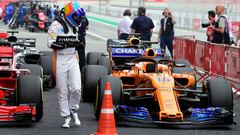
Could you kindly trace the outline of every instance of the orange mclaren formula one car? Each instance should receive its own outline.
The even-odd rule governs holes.
[[[41,120],[43,113],[42,88],[43,89],[42,79],[36,75],[31,75],[31,72],[27,69],[17,69],[17,63],[18,55],[16,55],[17,51],[13,44],[5,41],[0,41],[0,121],[11,121],[32,122]],[[31,68],[36,72],[42,72],[42,68],[39,65],[31,66]]]
[[[172,60],[163,55],[161,50],[151,48],[143,42],[130,39],[130,43],[128,42],[109,40],[107,47],[109,54],[108,56],[98,52],[89,52],[87,58],[88,65],[86,65],[83,71],[83,87],[82,96],[84,101],[92,101],[94,104],[95,115],[98,120],[99,116],[106,82],[111,82],[113,101],[115,108],[115,115],[118,121],[129,121],[145,123],[168,124],[233,124],[233,97],[232,90],[228,82],[221,78],[209,80],[203,83],[201,87],[197,87],[196,76],[190,64],[187,60]]]

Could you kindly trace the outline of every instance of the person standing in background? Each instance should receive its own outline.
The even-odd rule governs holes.
[[[55,4],[52,8],[51,6],[50,12],[52,21],[53,20],[55,20],[55,15],[56,5]]]
[[[118,39],[123,40],[127,40],[131,32],[131,26],[133,22],[134,21],[130,18],[131,16],[131,11],[128,9],[126,9],[123,14],[123,17],[120,21],[118,25],[118,31],[117,29]]]
[[[207,41],[212,42],[214,34],[214,32],[213,28],[215,25],[216,21],[215,17],[216,15],[214,11],[208,11],[208,17],[209,19],[208,23],[204,23],[202,24],[202,28],[206,28],[207,26],[207,34],[206,32],[207,37]]]
[[[54,10],[55,19],[59,17],[60,17],[60,10],[58,5],[57,4],[55,11]]]
[[[78,50],[79,61],[80,71],[82,71],[82,70],[85,65],[85,56],[86,40],[85,38],[86,34],[86,30],[88,30],[89,26],[89,22],[86,16],[86,13],[84,9],[82,8],[81,8],[83,15],[81,17],[81,25],[78,26],[78,40],[80,41],[80,45],[81,44],[85,47],[81,48],[76,48],[77,52]]]
[[[5,24],[8,24],[12,17],[14,13],[14,9],[13,4],[11,4],[11,3],[7,5],[5,11],[6,15]]]
[[[212,27],[214,31],[213,42],[213,43],[224,44],[228,44],[229,46],[230,42],[230,37],[229,32],[228,23],[227,19],[224,14],[225,10],[224,6],[220,5],[217,5],[215,11],[218,16],[218,19],[214,27]]]
[[[152,34],[154,26],[155,27],[153,23],[152,19],[146,16],[146,8],[144,7],[139,7],[138,10],[138,17],[134,19],[134,20],[131,26],[132,30],[131,33],[140,33],[140,36],[137,36],[142,40],[150,41]]]
[[[10,27],[8,28],[14,29],[18,28],[19,24],[19,2],[16,2],[14,6],[16,7],[14,8],[15,10],[13,15],[10,21],[8,26]]]
[[[227,15],[228,11],[227,13],[227,8],[224,8],[224,16],[227,20],[227,26],[229,31],[230,43],[230,44],[234,44],[234,37],[232,29],[232,22],[231,17]]]
[[[50,18],[50,12],[49,5],[46,5],[44,11],[45,15],[49,18]]]
[[[33,13],[33,14],[37,14],[36,15],[40,12],[39,5],[36,5],[34,10]]]
[[[173,58],[173,46],[174,30],[174,25],[176,22],[177,21],[173,18],[171,13],[169,9],[165,8],[162,14],[165,17],[160,20],[160,28],[158,36],[158,42],[160,42],[160,48],[164,50],[164,54],[166,54],[166,45],[167,47],[170,52],[171,57]]]
[[[24,18],[26,14],[27,11],[25,10],[27,10],[25,5],[23,3],[20,7],[19,12],[19,19],[20,27],[22,27],[24,23]]]

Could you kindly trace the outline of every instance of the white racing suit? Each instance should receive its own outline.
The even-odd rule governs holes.
[[[74,109],[75,110],[79,108],[79,104],[81,95],[81,79],[79,66],[78,61],[78,56],[77,51],[73,48],[65,48],[63,49],[54,49],[54,58],[56,62],[55,72],[56,82],[57,95],[57,99],[59,106],[60,111],[60,115],[64,117],[70,115],[70,109]],[[70,36],[72,37],[76,37],[77,40],[77,35],[73,33],[73,32],[72,28],[68,25],[69,31],[66,35],[64,32],[64,28],[58,21],[54,21],[49,28],[48,33],[48,47],[53,48],[52,46],[59,36],[66,37]],[[68,102],[68,89],[70,93],[70,98]]]

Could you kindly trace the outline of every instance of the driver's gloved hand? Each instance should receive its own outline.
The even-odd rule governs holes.
[[[84,42],[77,40],[76,41],[72,41],[67,43],[67,47],[74,48],[76,48],[76,50],[83,49],[85,45],[84,46]]]
[[[81,43],[77,40],[75,41],[70,41],[66,43],[67,47],[70,48],[75,48],[77,46],[79,46],[77,45]]]

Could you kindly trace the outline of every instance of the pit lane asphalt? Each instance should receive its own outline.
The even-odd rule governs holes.
[[[68,135],[88,135],[95,132],[97,128],[97,123],[94,117],[93,108],[91,104],[87,103],[81,102],[80,106],[79,115],[82,125],[79,127],[74,126],[69,129],[62,129],[61,126],[63,119],[59,115],[58,109],[58,105],[56,101],[56,89],[51,89],[44,92],[44,116],[42,120],[38,123],[31,124],[13,123],[0,123],[0,135]],[[225,126],[187,126],[170,126],[150,127],[146,125],[139,125],[138,123],[137,128],[130,124],[118,126],[117,129],[119,135],[168,135],[240,135],[240,113],[240,100],[236,100],[235,103],[234,111],[236,114],[235,122],[239,125],[233,126],[235,125],[225,127]],[[106,38],[116,38],[116,29],[97,23],[91,22],[89,32],[94,33]],[[42,32],[38,33],[30,33],[23,29],[20,29],[20,33],[15,35],[19,37],[32,37],[37,38],[37,48],[40,50],[48,50],[46,43],[47,39],[47,34]],[[87,35],[87,51],[99,51],[106,52],[106,41],[93,36],[94,35]],[[7,30],[7,27],[0,23],[0,30]]]

